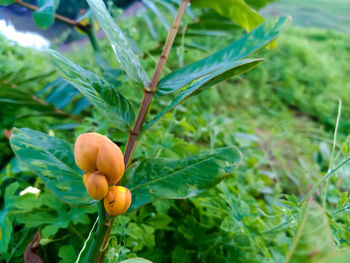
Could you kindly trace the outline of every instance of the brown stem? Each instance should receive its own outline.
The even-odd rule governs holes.
[[[149,87],[144,90],[144,95],[142,100],[140,109],[135,123],[132,131],[130,132],[125,151],[124,156],[124,161],[126,168],[130,164],[136,146],[138,134],[139,134],[141,130],[155,91],[157,87],[163,69],[165,65],[168,58],[169,53],[171,49],[176,36],[178,32],[183,15],[185,11],[190,0],[181,0],[177,15],[170,30],[162,53],[157,63],[153,77],[150,83]],[[112,217],[110,220],[108,229],[105,236],[101,247],[105,249],[100,253],[100,254],[97,262],[102,263],[104,260],[104,256],[106,251],[106,247],[114,221],[115,217]]]
[[[141,130],[151,102],[153,97],[153,95],[156,90],[163,69],[168,58],[168,56],[176,36],[178,32],[179,28],[183,15],[190,0],[182,0],[176,17],[174,22],[170,30],[162,53],[159,59],[152,79],[148,88],[144,90],[144,94],[139,112],[135,123],[132,131],[130,132],[124,155],[125,163],[127,167],[131,161],[133,153],[135,149],[137,138]]]
[[[86,32],[86,31],[89,26],[86,26],[79,23],[71,19],[58,14],[56,14],[54,15],[55,19],[56,19],[70,25],[78,28]],[[39,7],[28,3],[26,3],[20,0],[15,0],[14,3],[27,8],[31,10],[36,11],[40,8]]]
[[[132,131],[130,132],[126,147],[125,153],[124,154],[124,158],[125,166],[128,167],[130,162],[131,162],[132,156],[134,152],[138,135],[142,127],[147,113],[151,102],[153,97],[153,92],[145,90],[144,95],[142,99],[141,105],[137,118]]]

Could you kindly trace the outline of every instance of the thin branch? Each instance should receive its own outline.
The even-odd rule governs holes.
[[[160,77],[168,57],[170,51],[176,36],[178,32],[179,28],[183,15],[190,0],[182,0],[176,17],[174,22],[170,30],[162,53],[159,59],[155,70],[154,75],[150,83],[149,88],[145,89],[144,94],[139,112],[133,129],[130,133],[129,136],[124,156],[126,167],[131,162],[132,156],[135,149],[137,138],[141,130],[143,125],[151,102],[153,97],[154,92],[155,92],[160,79]]]
[[[174,41],[179,29],[181,21],[188,4],[191,0],[181,0],[177,15],[170,30],[162,53],[157,63],[153,77],[150,83],[149,87],[144,90],[144,95],[142,100],[140,109],[135,123],[132,131],[130,132],[125,151],[124,156],[124,160],[126,168],[131,161],[135,148],[137,141],[137,137],[141,130],[155,91],[159,82],[161,74],[168,58],[169,53],[172,47]],[[114,221],[115,217],[110,220],[108,228],[101,247],[106,248]],[[103,250],[100,254],[97,262],[101,263],[104,261],[104,257],[106,250]]]
[[[350,161],[350,157],[348,157],[343,160],[336,166],[331,170],[328,171],[314,186],[305,196],[300,203],[301,204],[308,200],[310,196],[312,196],[326,180],[332,176],[336,171],[342,167],[348,162]]]
[[[57,14],[54,15],[55,19],[56,19],[74,27],[76,27],[86,32],[86,31],[89,26],[82,25],[82,24],[64,16]],[[14,3],[21,6],[25,7],[31,10],[36,11],[41,8],[38,7],[38,6],[27,3],[20,0],[15,0]]]
[[[333,143],[331,156],[329,166],[328,171],[332,169],[334,164],[334,160],[335,151],[337,140],[338,129],[340,121],[342,106],[342,101],[343,100],[339,99],[338,112],[334,134],[333,139]],[[326,209],[327,194],[328,190],[329,182],[327,179],[324,192],[323,200],[322,205],[323,203],[323,208]]]
[[[62,115],[72,119],[79,122],[82,122],[82,119],[72,114],[70,114],[58,108],[54,107],[54,110],[55,114],[60,115]],[[39,104],[45,106],[49,106],[50,104],[40,98],[35,95],[31,95],[32,100],[36,101]],[[12,89],[16,89],[19,87],[15,84],[10,84],[10,86]],[[4,82],[3,82],[3,84],[9,84]]]
[[[70,118],[76,121],[81,122],[82,122],[82,119],[72,114],[70,114],[58,108],[54,107],[54,111],[56,114],[65,116]],[[45,101],[34,95],[32,95],[32,99],[37,102],[41,105],[46,106],[51,105]]]

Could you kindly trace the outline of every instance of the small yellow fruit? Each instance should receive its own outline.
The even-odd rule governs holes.
[[[104,198],[108,192],[108,184],[107,179],[104,175],[99,172],[95,172],[87,175],[86,186],[87,191],[89,194],[93,199],[100,200]]]
[[[123,154],[119,147],[110,140],[105,140],[101,143],[96,162],[98,171],[106,175],[109,184],[116,184],[122,177],[125,171],[124,158]]]
[[[100,134],[96,133],[86,133],[79,135],[75,142],[74,155],[77,166],[81,169],[86,172],[92,172],[96,170],[96,161],[101,143],[106,140],[110,140],[108,138]]]
[[[130,206],[131,202],[131,194],[130,190],[124,187],[120,186],[113,186],[111,187],[110,187],[107,194],[104,199],[104,206],[107,213],[111,216],[118,216],[126,212]]]

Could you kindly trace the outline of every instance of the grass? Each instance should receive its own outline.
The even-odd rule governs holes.
[[[288,14],[292,15],[294,21],[294,25],[309,27],[317,27],[325,29],[332,29],[340,31],[349,34],[350,32],[349,25],[350,27],[350,19],[349,15],[350,5],[349,1],[345,0],[310,0],[306,1],[298,0],[280,0],[271,4],[265,9],[263,13],[267,14],[272,13],[276,14],[277,13]]]

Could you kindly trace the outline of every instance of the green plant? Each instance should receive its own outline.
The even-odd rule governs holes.
[[[182,199],[194,196],[207,190],[216,185],[235,169],[241,157],[240,152],[233,146],[217,148],[181,159],[139,158],[138,162],[132,163],[132,159],[137,143],[151,126],[184,100],[211,86],[231,77],[245,72],[258,65],[263,59],[243,59],[268,44],[289,24],[289,17],[284,17],[267,22],[224,49],[204,59],[179,69],[161,79],[161,74],[180,25],[181,18],[188,2],[182,1],[177,15],[151,81],[131,48],[127,39],[117,25],[113,22],[102,1],[93,0],[89,1],[101,26],[109,37],[121,67],[136,87],[144,88],[144,94],[138,116],[134,119],[133,106],[126,97],[107,80],[73,63],[55,51],[51,52],[53,61],[68,81],[78,89],[114,126],[121,133],[130,134],[125,146],[125,164],[129,167],[121,183],[130,189],[133,199],[129,211],[133,211],[146,204],[159,199]],[[11,145],[17,157],[40,177],[48,188],[60,199],[71,205],[88,206],[94,203],[84,189],[81,173],[74,164],[70,144],[60,139],[29,129],[15,129],[11,138]],[[81,258],[85,257],[92,262],[103,260],[114,218],[107,218],[101,201],[98,207],[99,218],[95,235],[91,240],[87,240],[88,249],[83,250]],[[178,91],[179,95],[154,118],[143,125],[154,93],[158,98]],[[6,206],[5,212],[9,210],[11,206]],[[14,190],[6,196],[10,196]],[[108,220],[109,226],[105,225]]]

